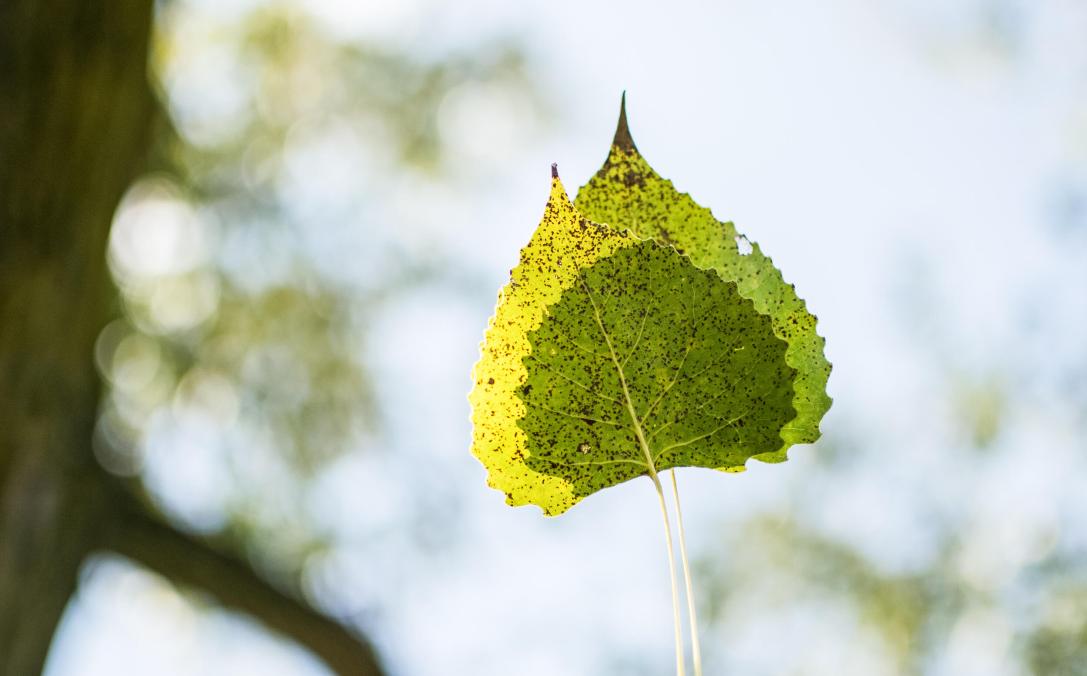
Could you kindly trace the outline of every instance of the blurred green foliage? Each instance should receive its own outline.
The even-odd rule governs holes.
[[[763,636],[775,624],[789,629],[791,657],[776,663],[803,674],[858,673],[926,674],[955,672],[964,664],[986,663],[997,673],[1029,673],[1041,676],[1070,676],[1083,673],[1087,658],[1087,560],[1074,534],[1053,533],[1046,518],[1018,505],[1011,489],[1005,505],[1009,518],[989,514],[990,522],[971,514],[973,483],[965,481],[958,502],[945,503],[942,497],[919,490],[910,509],[925,514],[924,521],[903,525],[899,519],[873,517],[886,532],[874,540],[904,542],[925,554],[905,564],[900,556],[857,545],[868,536],[848,537],[828,526],[826,515],[812,506],[843,490],[843,481],[863,481],[865,472],[856,469],[870,461],[856,440],[838,437],[822,445],[823,458],[807,468],[804,484],[782,510],[768,510],[722,529],[718,541],[696,563],[708,633],[715,637]],[[1003,461],[998,454],[977,455],[976,417],[966,414],[956,418],[963,440],[953,461],[975,466],[972,471],[982,475]],[[744,673],[755,668],[733,644],[708,640],[713,661]],[[869,492],[869,500],[849,504],[879,514],[887,505]],[[992,393],[983,387],[966,410],[991,406]],[[990,443],[1008,432],[998,423],[988,430]],[[872,523],[854,511],[860,525]]]
[[[118,213],[111,238],[110,263],[120,290],[121,317],[102,333],[96,353],[108,387],[95,446],[102,464],[118,474],[147,476],[150,492],[171,515],[197,530],[227,534],[270,574],[290,577],[299,571],[308,553],[324,547],[326,535],[307,520],[306,491],[311,479],[346,451],[374,452],[381,428],[365,353],[369,326],[378,311],[420,283],[440,277],[447,269],[425,252],[409,252],[411,223],[400,223],[386,196],[407,176],[418,184],[446,184],[457,171],[440,128],[441,106],[453,95],[482,88],[497,89],[546,120],[521,49],[497,38],[467,49],[426,54],[400,46],[372,46],[333,35],[293,3],[258,4],[244,11],[212,12],[192,2],[162,4],[157,20],[152,73],[171,118],[157,138],[155,169],[131,188]],[[194,462],[203,463],[194,476],[183,473]]]

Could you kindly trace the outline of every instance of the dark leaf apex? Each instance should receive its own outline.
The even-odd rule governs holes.
[[[613,146],[628,152],[636,152],[637,150],[630,133],[628,125],[625,104],[625,90],[621,98],[621,105],[619,118],[613,142]]]

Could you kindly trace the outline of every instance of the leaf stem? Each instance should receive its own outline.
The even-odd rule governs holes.
[[[677,676],[685,676],[685,664],[681,626],[681,617],[679,603],[678,587],[675,566],[675,556],[672,533],[663,490],[656,471],[650,468],[649,475],[654,484],[658,496],[664,522],[671,584],[674,626]]]
[[[686,549],[685,534],[675,469],[670,470],[676,509],[680,551],[685,583],[694,667],[695,676],[702,676],[702,664],[695,601],[693,590],[692,578]]]

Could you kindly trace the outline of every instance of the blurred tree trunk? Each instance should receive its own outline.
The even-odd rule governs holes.
[[[100,390],[93,359],[94,341],[111,314],[113,292],[104,256],[111,217],[126,187],[144,166],[157,109],[146,73],[152,14],[152,0],[0,0],[0,675],[19,676],[41,673],[56,626],[76,585],[81,564],[96,548],[109,547],[180,583],[203,588],[229,606],[245,611],[310,648],[338,674],[380,674],[369,644],[258,579],[247,566],[162,523],[98,467],[91,448]]]
[[[155,108],[145,71],[152,9],[150,0],[124,0],[104,3],[63,0],[4,0],[0,5],[0,221],[0,673],[13,676],[40,672],[56,625],[76,584],[80,564],[97,542],[109,505],[90,446],[99,392],[92,354],[95,338],[108,317],[111,294],[104,255],[110,219],[123,192],[143,163]]]

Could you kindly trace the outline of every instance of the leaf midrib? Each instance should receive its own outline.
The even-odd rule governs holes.
[[[645,457],[647,470],[652,480],[659,485],[653,455],[649,447],[634,407],[623,369],[607,331],[603,324],[601,315],[592,293],[580,270],[578,272],[579,280],[593,308],[595,320],[602,334],[619,377],[628,413],[631,419],[632,426]]]

